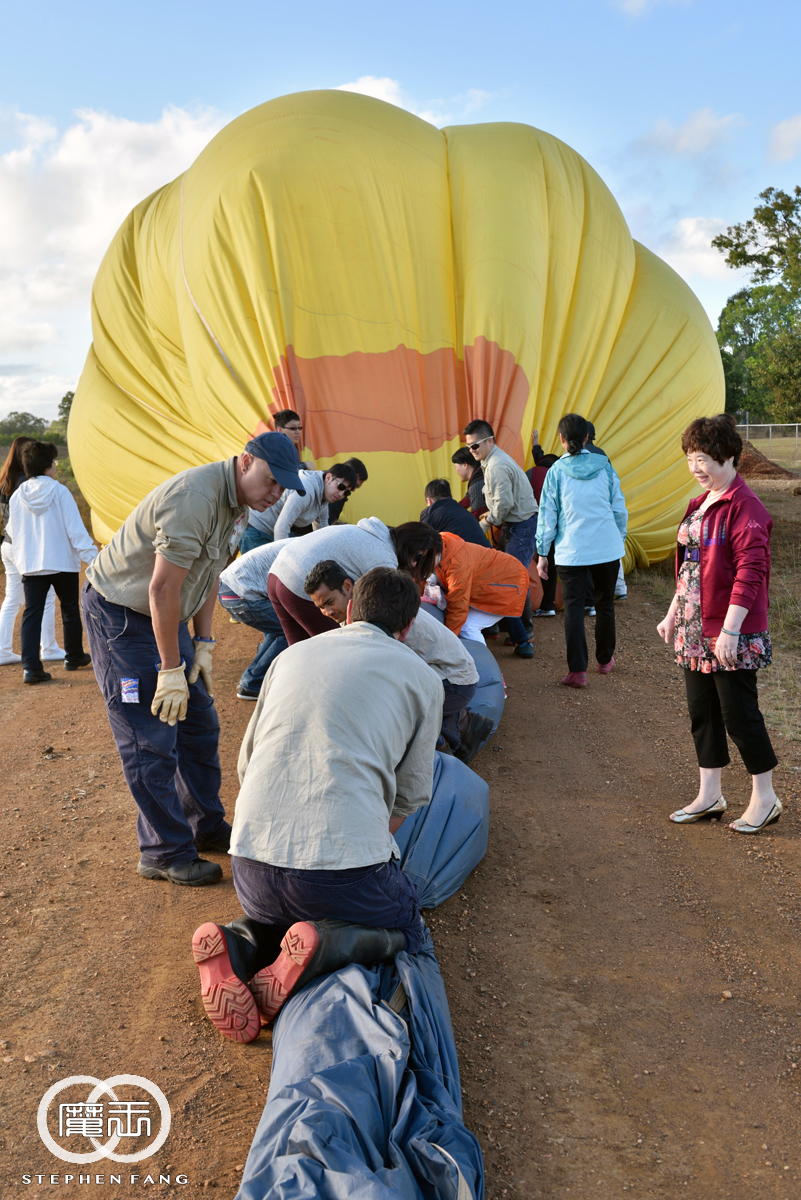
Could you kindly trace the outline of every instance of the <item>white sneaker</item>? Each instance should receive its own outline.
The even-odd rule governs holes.
[[[50,651],[46,651],[44,648],[40,648],[40,654],[41,660],[50,662],[57,661],[63,661],[66,657],[66,651],[63,649],[57,646]]]
[[[0,658],[0,666],[5,665],[19,664],[21,661],[21,656],[12,651],[3,654]]]

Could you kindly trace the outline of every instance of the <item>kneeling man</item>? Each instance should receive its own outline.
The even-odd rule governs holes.
[[[231,838],[232,874],[245,917],[223,926],[207,922],[194,933],[193,953],[200,970],[203,1001],[208,1015],[221,1032],[236,1041],[252,1041],[298,986],[352,962],[368,966],[393,958],[401,949],[416,954],[425,934],[414,884],[401,870],[394,835],[405,817],[430,801],[435,747],[442,718],[443,688],[435,672],[403,643],[420,606],[418,589],[408,574],[381,566],[368,572],[354,584],[349,624],[289,647],[270,667],[243,744],[239,765],[241,784]]]

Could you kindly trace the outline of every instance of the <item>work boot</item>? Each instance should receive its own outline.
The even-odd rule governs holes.
[[[30,685],[50,681],[53,675],[41,669],[23,670],[23,683]]]
[[[469,731],[463,736],[459,747],[455,752],[455,756],[466,764],[470,762],[478,752],[481,746],[491,734],[494,723],[492,719],[479,713],[472,712]]]
[[[91,656],[85,652],[79,657],[71,659],[65,656],[64,665],[65,671],[74,671],[91,664]]]
[[[192,941],[193,956],[200,972],[201,996],[208,1017],[220,1032],[231,1040],[246,1043],[254,1040],[260,1032],[261,1021],[256,1002],[246,983],[263,967],[271,962],[280,951],[281,941],[273,926],[261,924],[243,916],[224,926],[209,921],[197,928]]]
[[[314,922],[298,922],[289,929],[281,942],[281,952],[276,961],[259,972],[251,981],[250,987],[264,1024],[273,1019],[293,992],[315,979],[352,963],[368,967],[391,960],[405,947],[405,935],[401,930],[366,927],[332,919],[325,919]]]
[[[197,887],[217,883],[223,876],[222,868],[218,865],[198,857],[198,858],[176,866],[160,867],[140,862],[137,866],[137,873],[144,878],[152,880],[165,880],[179,885]]]
[[[231,827],[227,822],[223,822],[216,834],[203,837],[195,837],[194,842],[195,846],[199,853],[211,852],[212,853],[228,853],[230,847]]]

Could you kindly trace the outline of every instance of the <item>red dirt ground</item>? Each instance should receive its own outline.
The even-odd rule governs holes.
[[[797,800],[801,759],[794,744],[781,746],[777,788],[788,809],[770,836],[740,837],[719,826],[673,827],[666,815],[694,795],[695,770],[680,674],[654,630],[663,613],[639,584],[619,608],[618,668],[606,679],[592,674],[585,693],[559,687],[565,659],[561,618],[537,623],[534,662],[523,662],[495,643],[510,692],[500,732],[472,766],[491,783],[492,816],[488,854],[458,896],[428,915],[448,991],[459,1049],[466,1121],[479,1136],[485,1155],[488,1197],[694,1197],[706,1200],[801,1196],[801,989],[798,936],[801,915],[801,844]],[[67,675],[56,665],[52,684],[23,688],[19,667],[0,669],[4,740],[0,895],[2,1015],[2,1195],[53,1196],[47,1177],[66,1168],[38,1140],[35,1109],[49,1082],[73,1075],[143,1075],[165,1090],[173,1111],[173,1128],[164,1150],[135,1170],[187,1174],[187,1186],[158,1187],[159,1194],[185,1195],[207,1186],[233,1198],[266,1092],[272,1059],[269,1034],[246,1048],[227,1043],[204,1018],[190,946],[193,929],[206,918],[228,919],[239,911],[227,864],[223,883],[211,889],[182,889],[137,878],[134,812],[91,671]],[[231,815],[236,795],[235,759],[251,706],[234,699],[235,682],[257,636],[217,613],[216,689],[222,727],[223,799]],[[745,806],[748,780],[739,762],[726,773],[725,793],[734,816]],[[22,1184],[24,1173],[45,1173],[45,1183]]]

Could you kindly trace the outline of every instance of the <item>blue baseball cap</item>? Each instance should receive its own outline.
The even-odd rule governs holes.
[[[282,487],[294,490],[301,496],[307,495],[298,475],[299,463],[298,455],[292,440],[285,435],[277,432],[266,432],[250,440],[245,447],[246,452],[267,462],[275,479]]]

